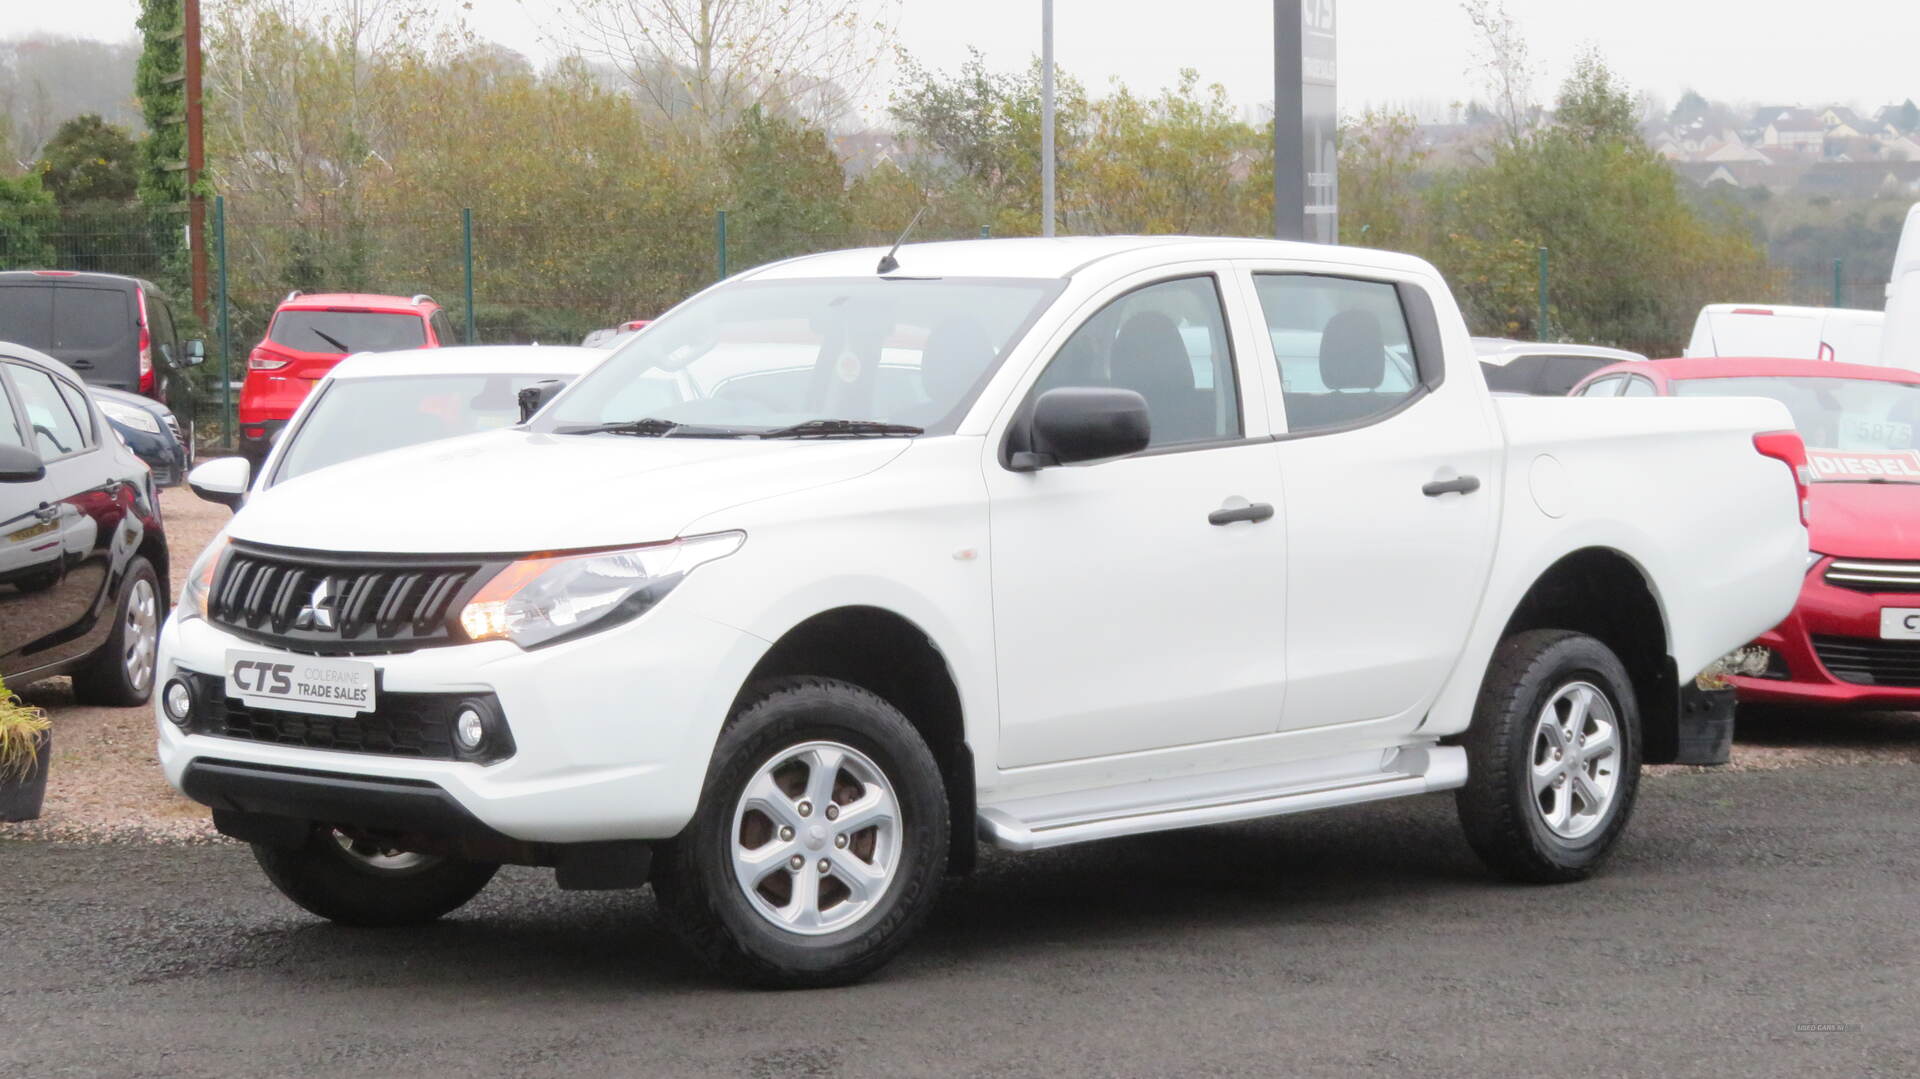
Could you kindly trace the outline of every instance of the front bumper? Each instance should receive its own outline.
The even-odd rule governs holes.
[[[1881,609],[1887,607],[1920,607],[1920,593],[1871,593],[1833,586],[1823,578],[1830,560],[1824,558],[1807,575],[1794,611],[1779,625],[1753,642],[1772,650],[1777,658],[1769,677],[1737,677],[1732,679],[1742,703],[1842,708],[1920,709],[1920,685],[1889,684],[1888,680],[1920,682],[1920,677],[1909,679],[1897,676],[1906,666],[1901,654],[1911,645],[1915,672],[1920,674],[1920,641],[1906,642],[1883,641],[1880,636]],[[1890,656],[1887,664],[1846,663],[1837,675],[1820,654],[1823,647],[1830,657],[1868,652]]]
[[[247,808],[306,805],[297,788],[343,779],[437,788],[458,812],[487,830],[528,844],[667,839],[681,831],[697,805],[714,743],[736,693],[767,645],[745,633],[667,604],[624,626],[531,652],[497,641],[366,657],[378,664],[380,693],[492,694],[512,733],[513,755],[491,764],[339,749],[323,749],[185,731],[166,718],[155,694],[159,760],[171,784],[220,809],[245,809],[240,803],[211,801],[205,780],[188,781],[196,766],[247,769]],[[199,618],[183,621],[175,614],[161,633],[157,686],[186,671],[222,679],[227,649],[263,649]],[[331,821],[381,828],[377,819]]]

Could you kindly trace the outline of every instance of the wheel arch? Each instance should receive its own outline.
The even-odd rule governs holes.
[[[1644,763],[1668,763],[1678,756],[1680,687],[1663,609],[1657,593],[1641,566],[1626,554],[1612,547],[1588,547],[1566,554],[1552,564],[1531,585],[1506,622],[1500,637],[1535,629],[1563,629],[1583,633],[1602,641],[1623,662],[1632,681],[1641,721]]]
[[[842,680],[875,693],[899,710],[924,737],[940,768],[946,788],[951,824],[949,869],[960,873],[971,869],[975,859],[975,774],[957,682],[945,657],[932,638],[920,625],[893,610],[856,604],[822,611],[802,620],[779,637],[756,664],[736,696],[730,714],[743,706],[751,685],[772,678],[807,675]]]

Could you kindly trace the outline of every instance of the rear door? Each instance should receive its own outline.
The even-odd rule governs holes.
[[[1491,566],[1502,448],[1486,389],[1464,364],[1449,373],[1429,283],[1419,278],[1398,278],[1371,268],[1341,271],[1249,261],[1249,282],[1273,344],[1287,343],[1291,356],[1262,350],[1279,387],[1277,460],[1285,485],[1287,691],[1281,727],[1289,730],[1374,721],[1396,728],[1416,725],[1458,658]]]
[[[57,285],[52,291],[52,340],[44,351],[68,365],[86,382],[139,393],[138,344],[138,322],[131,288],[76,283]]]

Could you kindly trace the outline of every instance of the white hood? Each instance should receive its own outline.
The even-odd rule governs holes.
[[[296,548],[367,553],[513,553],[646,543],[674,538],[689,524],[720,509],[851,479],[879,468],[907,449],[908,439],[772,440],[549,435],[510,430],[484,433],[387,452],[328,467],[252,495],[229,529],[233,538]]]

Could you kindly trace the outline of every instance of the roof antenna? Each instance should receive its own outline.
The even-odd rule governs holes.
[[[888,253],[881,258],[876,269],[876,273],[882,275],[889,274],[900,267],[895,255],[900,247],[926,211],[927,207],[924,203],[900,235]]]

